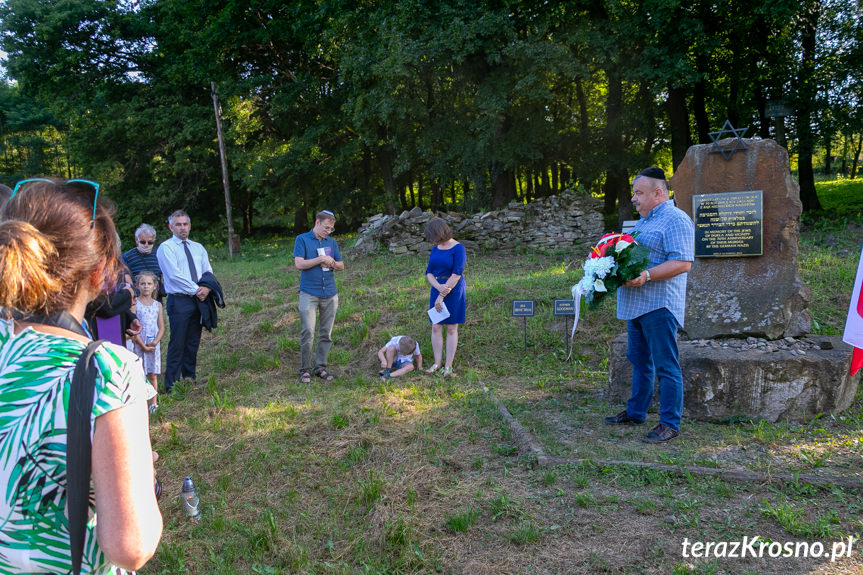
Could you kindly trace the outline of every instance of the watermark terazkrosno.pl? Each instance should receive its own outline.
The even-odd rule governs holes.
[[[756,558],[765,557],[776,558],[780,557],[789,558],[824,558],[829,557],[831,562],[851,556],[857,538],[850,536],[827,545],[820,542],[790,541],[784,543],[762,539],[758,536],[751,537],[745,536],[741,540],[733,541],[690,541],[687,537],[682,542],[682,554],[684,558]]]

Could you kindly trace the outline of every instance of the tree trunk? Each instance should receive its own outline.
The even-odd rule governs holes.
[[[576,141],[578,141],[577,156],[573,165],[579,167],[574,169],[576,179],[585,186],[588,192],[592,186],[594,174],[584,169],[584,162],[587,151],[580,143],[589,141],[588,101],[583,86],[581,79],[577,79],[575,83],[579,114],[579,136]]]
[[[832,170],[832,137],[829,135],[825,135],[825,150],[824,175],[830,175]]]
[[[863,134],[860,134],[860,137],[857,142],[857,146],[854,152],[852,161],[852,165],[850,175],[850,179],[855,179],[857,174],[858,164],[861,152],[861,148],[863,148]],[[852,136],[852,146],[853,144],[853,134]]]
[[[607,121],[605,137],[606,141],[606,163],[607,169],[604,189],[605,197],[604,207],[607,215],[613,214],[618,199],[626,197],[627,189],[627,175],[624,167],[624,144],[620,127],[622,116],[622,103],[623,99],[622,82],[618,71],[609,69],[605,71],[608,79],[608,92],[606,104],[606,113]],[[618,207],[618,216],[621,220],[630,218],[620,218],[620,214],[628,208],[631,213],[631,204],[627,201]]]
[[[539,172],[539,195],[542,197],[546,197],[549,195],[548,176],[548,171],[547,167],[543,166]]]
[[[294,215],[294,233],[297,234],[303,233],[308,231],[308,217],[306,203],[307,199],[304,195],[299,205],[295,208]]]
[[[514,179],[514,174],[512,170],[508,169],[499,171],[493,181],[493,192],[492,209],[499,209],[505,207],[511,200],[515,198]]]
[[[437,178],[432,181],[431,186],[431,209],[434,211],[438,211],[442,210],[443,206],[443,196],[441,186],[439,180]]]
[[[371,191],[372,158],[371,150],[366,146],[364,145],[361,163],[362,167],[363,189],[366,193],[370,193]]]
[[[737,128],[740,127],[739,123],[740,117],[737,109],[740,90],[740,83],[737,74],[730,74],[729,83],[730,83],[727,110],[727,118],[731,125]],[[736,63],[735,58],[732,59],[732,63]]]
[[[525,195],[524,199],[525,203],[529,203],[535,197],[534,190],[534,177],[532,171],[528,170],[525,177],[526,181],[526,188]]]
[[[692,104],[696,125],[696,131],[698,138],[698,143],[703,144],[711,142],[709,134],[710,130],[709,123],[709,118],[706,109],[706,101],[704,80],[701,80],[695,84],[693,92],[693,100]]]
[[[392,151],[386,146],[382,146],[376,154],[378,162],[385,188],[385,205],[388,214],[395,215],[395,208],[396,188],[393,176],[392,167]]]
[[[669,88],[669,93],[667,105],[670,124],[672,157],[673,168],[675,169],[683,160],[690,144],[690,139],[689,116],[686,106],[686,92],[681,88]]]
[[[520,202],[524,202],[524,187],[522,178],[518,175],[518,171],[516,174],[516,178],[515,182],[516,186],[516,199]]]
[[[854,134],[843,136],[843,147],[841,163],[841,172],[843,177],[847,177],[847,161],[849,145],[849,137],[853,139],[853,135]]]
[[[491,162],[490,175],[492,182],[492,208],[497,209],[506,205],[515,198],[514,173],[512,169],[504,168],[502,162],[496,158]],[[494,137],[495,144],[507,134],[512,126],[512,120],[509,116],[505,116],[503,120],[496,130]]]
[[[461,205],[463,209],[466,204],[469,197],[470,191],[470,181],[468,177],[464,177],[463,182],[463,200]],[[455,211],[459,211],[457,207]]]
[[[559,164],[555,162],[551,166],[551,171],[552,180],[551,184],[552,188],[552,194],[559,194]]]
[[[421,173],[418,179],[417,190],[417,201],[416,205],[422,208],[423,202],[422,200],[423,196],[423,177]]]
[[[821,206],[816,193],[812,160],[815,138],[811,125],[811,118],[815,102],[816,89],[815,66],[817,25],[821,10],[821,0],[809,0],[802,11],[800,26],[801,32],[801,68],[798,78],[797,132],[798,140],[798,178],[800,186],[800,197],[804,211],[820,210]]]

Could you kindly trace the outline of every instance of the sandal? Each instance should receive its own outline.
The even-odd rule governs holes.
[[[453,372],[451,367],[444,367],[442,370],[442,376],[446,378],[447,377],[455,377],[455,373]]]
[[[435,372],[441,368],[439,367],[442,367],[435,363],[430,368],[425,371],[426,374],[431,374]]]
[[[309,370],[305,370],[300,372],[299,381],[301,383],[311,383],[311,376]]]
[[[320,378],[327,382],[332,382],[335,378],[335,376],[329,373],[324,369],[319,370],[315,375]]]

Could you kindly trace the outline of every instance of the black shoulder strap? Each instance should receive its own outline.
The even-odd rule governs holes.
[[[75,367],[71,386],[67,422],[67,500],[69,519],[70,545],[73,570],[74,575],[80,574],[85,539],[86,525],[88,518],[91,469],[91,458],[90,419],[93,406],[95,383],[97,369],[93,361],[93,355],[104,340],[90,342]]]

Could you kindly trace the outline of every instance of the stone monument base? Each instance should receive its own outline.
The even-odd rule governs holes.
[[[783,421],[806,422],[821,414],[837,414],[849,406],[855,397],[860,376],[849,376],[850,361],[852,349],[837,336],[809,336],[771,341],[757,338],[679,341],[680,358],[684,382],[684,417],[702,421],[720,422],[742,417],[771,422]],[[631,396],[631,365],[626,358],[627,336],[623,333],[612,340],[609,367],[609,384],[607,398],[613,412]],[[658,411],[659,386],[657,381],[652,411]]]

